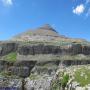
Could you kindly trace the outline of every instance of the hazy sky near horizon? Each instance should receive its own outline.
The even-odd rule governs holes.
[[[40,26],[44,24],[49,24],[53,27],[61,34],[65,35],[69,37],[76,38],[82,38],[86,39],[90,41],[90,0],[0,0],[0,40],[5,40],[11,38],[13,36],[25,31],[26,30],[39,27]]]

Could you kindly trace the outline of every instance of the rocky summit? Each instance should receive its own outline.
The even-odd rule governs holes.
[[[53,29],[49,24],[46,24],[38,28],[33,30],[29,30],[25,32],[20,34],[20,35],[15,36],[13,39],[16,40],[20,41],[24,40],[33,41],[38,41],[36,40],[40,41],[44,41],[42,40],[46,41],[50,40],[49,41],[51,40],[55,40],[57,38],[61,37],[61,38],[64,36],[58,36],[60,35],[56,32],[57,31]]]
[[[33,30],[29,30],[18,35],[13,37],[11,40],[5,41],[1,41],[0,44],[0,90],[4,90],[3,89],[7,90],[7,88],[10,90],[73,90],[85,90],[83,89],[75,89],[78,88],[82,88],[82,86],[88,88],[89,88],[90,81],[88,78],[90,73],[88,73],[88,71],[90,68],[89,63],[90,65],[90,42],[87,41],[83,39],[75,39],[67,37],[63,35],[61,35],[54,29],[49,25],[47,24],[45,25]],[[85,70],[84,69],[83,74],[81,71],[83,67]],[[79,79],[79,78],[81,76],[85,78]],[[74,86],[73,84],[74,82]]]
[[[44,25],[38,28],[34,29],[27,30],[27,31],[13,37],[12,40],[15,41],[26,41],[24,40],[29,41],[61,41],[59,40],[67,41],[71,41],[75,42],[73,41],[81,42],[85,40],[83,39],[77,39],[69,38],[63,35],[60,35],[51,25],[47,24]]]

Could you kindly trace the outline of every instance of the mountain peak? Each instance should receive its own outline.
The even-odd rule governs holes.
[[[52,29],[51,25],[48,24],[45,24],[39,28],[46,29]]]
[[[66,41],[73,42],[81,42],[86,40],[76,39],[69,38],[63,35],[61,35],[54,29],[53,29],[51,25],[47,24],[46,24],[33,30],[29,30],[24,32],[20,34],[15,36],[15,37],[12,38],[12,40],[17,41],[65,41],[68,42]]]
[[[66,38],[65,36],[61,35],[59,35],[59,34],[51,25],[47,24],[44,25],[39,27],[33,30],[29,30],[16,36],[15,38],[14,36],[14,40],[24,40],[37,41],[48,41],[60,39],[63,38],[61,39]]]
[[[49,24],[44,24],[44,25],[38,28],[38,29],[47,30],[53,31],[57,33],[57,31]]]

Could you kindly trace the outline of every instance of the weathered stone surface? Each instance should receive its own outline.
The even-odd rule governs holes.
[[[22,55],[27,55],[31,54],[29,55],[42,54],[56,54],[60,52],[60,48],[57,46],[58,47],[54,46],[50,46],[52,45],[47,46],[49,45],[45,46],[42,44],[39,45],[27,46],[23,46],[18,49],[18,53]]]
[[[50,86],[52,78],[52,77],[47,76],[45,77],[41,77],[40,79],[36,80],[31,80],[28,78],[25,79],[26,83],[25,88],[27,90],[50,90]],[[44,76],[44,75],[43,74],[43,76]]]
[[[64,54],[62,55],[67,54],[72,55],[81,54],[90,55],[90,46],[85,45],[77,44],[66,45],[62,47],[62,46],[48,45],[40,44],[34,45],[36,44],[32,45],[20,45],[20,43],[10,42],[3,42],[5,43],[0,43],[0,56],[8,54],[8,53],[17,51],[20,55],[28,55],[43,54],[53,54],[51,55],[56,54],[60,54],[60,55]]]
[[[25,45],[27,46],[22,46],[18,48],[18,53],[21,55],[29,55],[42,54],[58,54],[63,55],[67,54],[71,55],[82,54],[89,55],[90,53],[90,46],[83,46],[80,44],[75,44],[70,46],[68,45],[64,46],[63,48],[60,46],[46,45],[40,44],[38,45],[29,46]]]
[[[16,77],[12,78],[7,78],[2,76],[2,78],[0,75],[0,90],[22,90],[22,80],[18,78],[14,78]]]
[[[11,52],[15,52],[17,50],[18,44],[13,42],[2,42],[4,43],[0,43],[0,56],[5,55]]]
[[[0,63],[0,72],[4,72],[2,71],[7,70],[8,72],[12,72],[10,73],[21,77],[28,77],[29,76],[32,69],[35,65],[36,63],[36,61],[22,61],[16,62],[14,63],[1,60]]]
[[[64,60],[62,63],[67,66],[76,65],[85,65],[90,64],[90,60]]]
[[[12,75],[16,75],[20,77],[28,77],[30,74],[30,69],[27,67],[16,67],[15,66],[8,68],[8,71],[11,72]]]
[[[29,67],[30,70],[34,67],[37,61],[30,61],[27,60],[23,61],[18,61],[14,63],[14,66],[21,67],[19,66],[24,67]]]
[[[10,62],[2,60],[0,62],[0,72],[4,71],[5,70],[9,68],[7,67],[13,66],[13,62]]]

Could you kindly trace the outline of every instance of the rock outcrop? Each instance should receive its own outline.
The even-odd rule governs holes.
[[[4,42],[0,43],[0,56],[6,55],[7,54],[11,52],[15,52],[17,50],[18,44],[13,42]]]
[[[60,44],[56,45],[50,44],[52,45],[45,44],[41,43],[43,44],[29,44],[31,43],[24,45],[22,43],[18,42],[6,42],[8,43],[4,42],[0,44],[0,57],[1,57],[10,53],[15,52],[19,55],[24,56],[33,55],[31,56],[40,55],[50,55],[48,54],[60,56],[61,55],[76,55],[81,54],[86,55],[90,55],[90,45],[86,45],[74,43],[63,45],[58,45]]]
[[[15,77],[10,77],[0,76],[0,90],[22,90],[22,79],[18,78],[14,76]]]
[[[25,45],[27,46],[22,46],[18,48],[18,53],[21,55],[30,55],[43,54],[54,54],[65,55],[66,54],[71,55],[82,54],[86,55],[90,55],[90,46],[84,46],[80,44],[76,44],[68,45],[61,47],[63,46],[58,46],[48,45],[40,44],[38,45],[32,45],[34,46],[30,45],[32,46],[28,45],[30,46]]]

